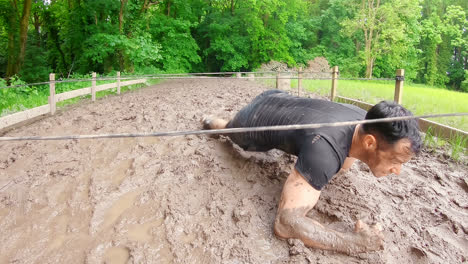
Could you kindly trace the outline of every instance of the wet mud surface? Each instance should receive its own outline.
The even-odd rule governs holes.
[[[381,222],[385,238],[385,250],[351,256],[326,251],[306,248],[297,240],[282,241],[274,236],[272,227],[282,186],[296,158],[276,150],[263,153],[243,152],[224,137],[189,136],[180,137],[112,139],[0,143],[0,263],[466,263],[468,259],[468,167],[423,153],[404,166],[401,175],[375,179],[364,164],[356,163],[348,172],[337,175],[322,192],[322,196],[310,216],[330,227],[345,232],[351,232],[357,218],[367,223]],[[5,136],[88,134],[146,132],[178,130],[196,130],[200,128],[200,120],[205,114],[229,119],[239,109],[267,87],[244,80],[213,80],[170,81],[134,92],[83,103],[58,112],[55,116],[42,119],[6,132]]]

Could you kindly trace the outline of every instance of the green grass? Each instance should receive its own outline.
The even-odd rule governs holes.
[[[449,141],[450,147],[450,154],[452,158],[456,160],[460,160],[460,159],[463,154],[466,155],[468,154],[468,148],[465,148],[465,146],[468,146],[468,139],[467,137],[455,136],[457,137],[453,138]]]
[[[445,113],[468,112],[468,93],[464,93],[437,88],[414,84],[405,84],[403,90],[403,95],[402,104],[416,115]],[[338,95],[355,99],[373,104],[377,103],[382,100],[393,100],[395,81],[368,81],[338,80],[337,92]],[[303,80],[303,87],[309,91],[316,92],[322,95],[329,96],[331,88],[331,80]],[[463,130],[468,132],[468,116],[463,117],[431,118],[430,120]],[[297,81],[293,81],[292,86],[297,88]]]

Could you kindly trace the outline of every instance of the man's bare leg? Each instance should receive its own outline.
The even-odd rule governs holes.
[[[341,252],[349,254],[361,252],[378,250],[383,247],[383,237],[379,230],[379,226],[370,227],[360,221],[356,222],[355,233],[341,233],[323,226],[318,222],[305,215],[314,207],[318,200],[321,192],[313,188],[298,171],[294,169],[287,179],[283,189],[275,222],[274,229],[276,235],[281,238],[296,238],[302,240],[306,246]]]

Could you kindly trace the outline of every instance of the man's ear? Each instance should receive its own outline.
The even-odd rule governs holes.
[[[376,151],[377,147],[377,140],[375,136],[371,134],[366,134],[363,139],[363,146],[366,150],[371,151]]]

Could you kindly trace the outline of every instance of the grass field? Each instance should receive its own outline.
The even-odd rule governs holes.
[[[457,92],[444,89],[412,84],[404,84],[402,104],[416,115],[445,113],[468,112],[468,93]],[[355,99],[373,104],[377,103],[382,100],[393,100],[395,83],[394,81],[367,81],[345,80],[339,80],[337,90],[338,95]],[[317,92],[322,95],[329,96],[331,88],[331,80],[303,80],[303,87],[309,91]],[[468,116],[461,117],[435,118],[429,120],[440,123],[466,131],[468,131]],[[297,81],[292,81],[292,87],[297,89]]]

